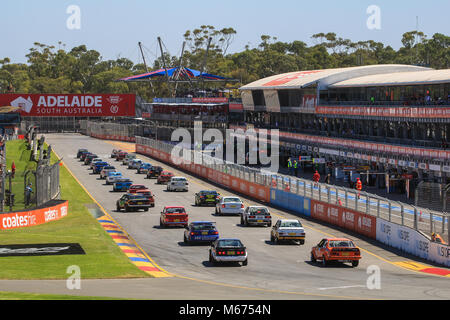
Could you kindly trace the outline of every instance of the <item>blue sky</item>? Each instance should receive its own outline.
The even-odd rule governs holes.
[[[72,0],[68,1],[58,0],[16,0],[12,1],[2,1],[0,15],[0,58],[9,57],[14,62],[26,62],[26,55],[35,42],[54,45],[58,48],[59,41],[65,44],[67,49],[83,44],[100,52],[104,59],[114,59],[120,56],[128,58],[135,62],[140,60],[137,44],[140,40],[146,48],[146,58],[152,60],[158,55],[156,39],[160,35],[172,56],[180,53],[184,32],[198,27],[203,24],[212,25],[219,29],[225,27],[232,27],[238,32],[229,52],[242,51],[247,43],[254,48],[259,44],[261,35],[265,34],[277,37],[281,41],[300,40],[312,45],[311,35],[320,32],[335,32],[338,36],[356,41],[370,39],[382,42],[397,49],[401,46],[401,37],[404,32],[416,29],[416,16],[419,16],[419,29],[430,37],[437,32],[449,35],[450,27],[450,1],[446,0],[390,0],[321,0],[317,1],[283,0],[273,1],[257,0],[170,0],[161,1],[149,0]],[[66,12],[68,5],[78,5],[81,10],[81,30],[69,30],[66,26],[66,20],[70,17]],[[381,30],[369,30],[365,24],[369,16],[365,10],[371,5],[377,5],[381,11]]]

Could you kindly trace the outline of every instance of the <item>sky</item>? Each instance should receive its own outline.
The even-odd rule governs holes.
[[[424,32],[430,38],[435,32],[450,35],[449,0],[369,0],[322,0],[318,1],[286,0],[271,1],[265,0],[167,0],[163,1],[147,0],[42,0],[38,1],[26,0],[2,1],[0,9],[0,58],[9,57],[13,63],[27,63],[26,55],[35,41],[68,50],[82,44],[101,53],[103,59],[127,58],[136,63],[142,62],[137,44],[140,40],[144,44],[146,58],[152,62],[159,54],[156,37],[160,36],[169,53],[176,56],[180,55],[184,32],[205,25],[212,25],[217,29],[231,27],[238,31],[229,52],[238,52],[244,50],[246,45],[257,48],[262,34],[277,37],[279,41],[288,42],[300,40],[310,45],[314,44],[311,38],[313,34],[323,32],[335,32],[337,36],[355,41],[368,40],[378,41],[397,49],[401,46],[401,37],[404,32],[415,30],[418,16],[419,30]],[[68,29],[67,20],[74,22],[72,12],[66,12],[71,5],[78,6],[80,12],[79,29]],[[375,12],[366,10],[372,5],[379,7],[379,20],[373,20]],[[373,23],[379,21],[379,28],[369,28],[367,24],[368,20]]]

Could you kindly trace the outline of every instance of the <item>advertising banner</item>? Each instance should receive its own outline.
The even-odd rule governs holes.
[[[117,116],[135,116],[135,94],[0,94],[0,106],[12,106],[21,108],[20,114],[23,116],[44,117],[94,117]]]
[[[29,227],[43,224],[49,222],[53,221],[58,220],[66,216],[68,212],[68,201],[64,201],[61,203],[51,207],[32,210],[28,211],[9,213],[0,215],[0,230],[4,230],[20,228]]]

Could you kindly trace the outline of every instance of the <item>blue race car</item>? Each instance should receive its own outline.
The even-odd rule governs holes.
[[[204,242],[213,242],[219,238],[219,233],[216,227],[215,222],[205,221],[194,221],[189,224],[186,228],[184,235],[184,243],[191,244],[197,242],[197,243]]]
[[[130,179],[126,178],[119,178],[121,179],[116,179],[116,180],[113,185],[113,191],[127,191],[129,188],[133,183]]]
[[[103,168],[107,166],[109,166],[110,165],[106,162],[102,161],[100,162],[96,162],[93,168],[93,173],[96,174],[100,174]]]
[[[146,174],[152,167],[153,166],[149,163],[142,163],[137,169],[137,174]]]

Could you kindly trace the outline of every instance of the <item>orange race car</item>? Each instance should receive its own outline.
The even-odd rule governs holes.
[[[342,262],[351,262],[352,267],[357,267],[361,258],[360,250],[351,240],[344,238],[325,238],[320,241],[318,245],[312,248],[311,253],[311,261],[315,262],[318,260],[322,261],[323,266],[326,266],[329,262],[333,261]]]

